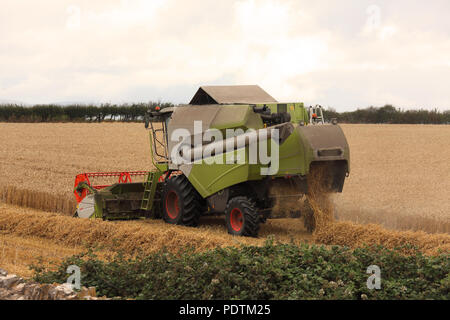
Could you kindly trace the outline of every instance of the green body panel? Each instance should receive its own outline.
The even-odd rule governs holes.
[[[155,166],[159,172],[163,172],[162,173],[167,171],[168,169],[168,164],[166,163],[156,163]]]
[[[202,161],[194,163],[188,175],[188,179],[201,195],[205,198],[223,189],[246,181],[257,180],[262,180],[268,176],[261,175],[261,168],[268,166],[257,164],[248,164],[249,146],[241,149],[233,151],[227,154],[222,154],[213,158],[218,159],[222,158],[222,164],[215,163],[209,164]],[[348,145],[341,138],[345,138],[340,127],[336,125],[322,125],[318,126],[314,126],[314,135],[323,132],[330,137],[339,138],[331,145],[344,149],[344,153],[340,156],[323,158],[317,157],[317,151],[323,147],[328,149],[329,145],[321,145],[312,141],[305,132],[305,129],[313,126],[295,126],[295,129],[289,137],[280,145],[279,152],[279,171],[272,177],[281,177],[291,175],[297,175],[306,176],[309,172],[311,163],[323,161],[333,161],[333,160],[349,162],[349,154]],[[227,164],[224,157],[228,156],[241,157],[245,156],[246,162],[242,164]],[[270,141],[267,141],[268,154],[270,156]]]
[[[303,140],[298,130],[294,130],[294,131],[284,143],[280,147],[279,155],[280,157],[280,165],[279,170],[277,176],[291,175],[295,174],[304,175],[308,174],[309,170],[310,164],[313,160],[310,151],[311,151],[307,142]]]
[[[204,106],[184,106],[176,108],[172,115],[168,124],[168,154],[170,155],[173,148],[177,143],[171,140],[173,132],[180,129],[189,131],[193,136],[194,132],[194,122],[202,122],[202,128],[203,132],[209,129],[215,129],[220,130],[223,136],[226,137],[227,129],[241,129],[245,131],[249,129],[260,129],[265,127],[260,116],[253,111],[253,106],[249,105],[206,105]]]
[[[308,111],[304,107],[304,103],[277,103],[275,104],[257,104],[258,107],[265,106],[269,107],[272,113],[283,112],[288,112],[291,116],[291,122],[297,124],[302,123],[308,124],[309,118]]]
[[[215,163],[213,164],[208,164],[203,161],[194,163],[188,177],[189,180],[194,187],[200,194],[204,198],[225,188],[235,184],[250,180],[249,175],[251,165],[247,162],[244,164],[226,164],[226,157],[241,157],[245,156],[248,160],[248,148],[242,148],[242,149],[223,154],[213,157],[213,159],[221,159],[222,164]]]
[[[91,219],[99,219],[103,218],[103,209],[102,202],[97,200],[101,198],[96,197],[95,200],[95,209],[94,213],[91,217]]]
[[[227,129],[232,129],[241,128],[245,130],[251,128],[256,129],[263,128],[263,123],[261,119],[258,115],[253,112],[253,108],[248,105],[226,105],[222,106],[217,106],[214,108],[220,108],[218,113],[214,119],[211,123],[209,127],[224,131]]]
[[[240,129],[244,132],[250,129],[255,129],[255,130],[264,128],[263,122],[260,116],[253,112],[253,107],[246,105],[230,105],[226,106],[221,106],[222,110],[220,111],[218,116],[211,124],[209,128],[214,129],[220,130],[223,136],[227,138],[227,129],[236,130]],[[238,117],[242,116],[242,118]]]

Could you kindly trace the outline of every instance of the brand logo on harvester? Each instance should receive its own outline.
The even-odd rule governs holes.
[[[183,128],[175,129],[170,136],[170,141],[175,144],[171,149],[170,157],[173,163],[177,165],[197,163],[216,164],[258,164],[262,166],[260,170],[261,175],[276,175],[279,169],[279,129],[275,128],[268,128],[256,130],[252,129],[245,131],[242,129],[225,129],[225,138],[221,130],[211,128],[204,131],[202,121],[194,121],[194,127],[193,134],[188,130]],[[248,150],[248,160],[247,154],[246,150]]]

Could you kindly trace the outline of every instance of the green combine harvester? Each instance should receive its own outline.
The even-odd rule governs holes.
[[[327,186],[330,192],[342,192],[344,181],[349,173],[349,147],[343,132],[334,119],[331,123],[325,123],[321,106],[305,108],[303,103],[279,103],[258,86],[203,86],[197,91],[190,104],[171,108],[149,110],[145,120],[145,127],[149,130],[152,159],[155,169],[150,171],[99,173],[86,173],[76,176],[74,193],[78,203],[76,217],[115,220],[146,218],[161,218],[167,223],[194,227],[198,225],[201,216],[225,214],[228,232],[234,235],[257,237],[260,225],[270,216],[276,201],[284,201],[275,198],[271,192],[272,188],[282,188],[284,194],[279,197],[302,197],[308,189],[306,177],[314,166],[319,165],[326,168]],[[117,177],[119,182],[111,185],[95,185],[93,180]],[[139,175],[142,181],[134,182]]]

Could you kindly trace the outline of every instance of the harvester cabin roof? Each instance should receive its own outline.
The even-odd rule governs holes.
[[[245,104],[268,103],[278,103],[275,99],[257,85],[242,85],[238,86],[201,86],[192,99],[189,105],[200,105],[223,104]]]

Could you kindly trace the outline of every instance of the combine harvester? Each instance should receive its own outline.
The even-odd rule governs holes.
[[[307,192],[307,176],[314,165],[325,164],[329,192],[342,192],[344,181],[349,172],[349,148],[343,132],[334,119],[331,123],[325,123],[321,107],[306,109],[302,103],[279,103],[258,86],[205,86],[200,88],[188,105],[171,108],[149,110],[144,126],[149,129],[152,159],[155,169],[151,171],[103,173],[88,173],[77,175],[75,182],[75,194],[78,204],[75,216],[82,218],[100,218],[106,220],[116,220],[146,218],[162,218],[166,223],[195,227],[203,215],[224,214],[229,234],[256,237],[260,226],[269,217],[276,201],[270,192],[272,188],[283,188],[284,193],[281,197],[300,197]],[[112,185],[94,185],[93,180],[103,177],[115,177],[119,181]],[[143,177],[140,182],[132,182],[139,176]]]

